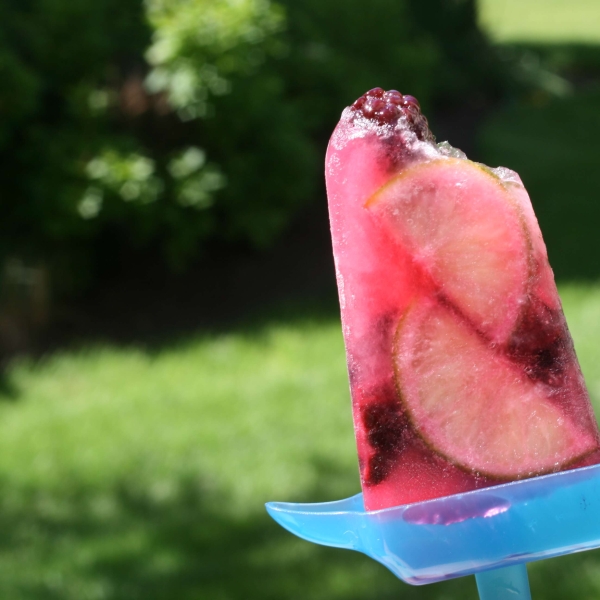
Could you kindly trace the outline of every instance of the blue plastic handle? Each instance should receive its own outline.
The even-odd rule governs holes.
[[[405,582],[420,585],[476,573],[481,598],[492,600],[507,597],[526,600],[530,599],[524,563],[574,552],[600,547],[600,464],[419,503],[369,512],[365,511],[361,494],[341,501],[313,504],[300,504],[271,502],[266,505],[269,514],[281,525],[299,537],[315,543],[363,552],[384,565]],[[502,588],[509,594],[501,595]]]

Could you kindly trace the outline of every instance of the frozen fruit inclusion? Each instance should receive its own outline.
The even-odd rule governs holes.
[[[504,168],[492,169],[473,162],[446,143],[436,144],[415,98],[376,87],[345,110],[328,146],[326,170],[331,226],[365,508],[374,510],[600,462],[600,437],[563,313],[542,236],[526,190],[517,174]]]

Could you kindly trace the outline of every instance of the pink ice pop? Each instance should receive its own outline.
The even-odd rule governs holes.
[[[428,499],[600,462],[600,436],[563,313],[542,237],[528,194],[517,174],[504,168],[492,169],[473,162],[446,143],[436,144],[415,98],[376,87],[345,109],[330,141],[325,165],[332,235],[362,486],[366,510],[374,510]]]

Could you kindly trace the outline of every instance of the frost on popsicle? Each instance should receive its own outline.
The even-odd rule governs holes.
[[[344,111],[328,147],[326,173],[333,244],[352,397],[360,469],[366,509],[373,510],[493,485],[501,482],[600,462],[600,437],[560,303],[542,236],[526,190],[517,174],[505,168],[492,169],[474,162],[445,142],[437,145],[414,97],[375,88]]]

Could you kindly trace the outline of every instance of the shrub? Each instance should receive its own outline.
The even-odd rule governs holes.
[[[62,272],[87,272],[94,256],[107,251],[107,245],[160,247],[172,266],[181,268],[212,239],[267,247],[301,208],[322,194],[321,168],[326,142],[343,106],[371,87],[401,88],[418,96],[425,108],[443,94],[458,97],[477,87],[482,76],[497,82],[492,68],[496,61],[477,28],[470,0],[455,2],[444,0],[235,0],[79,0],[26,0],[0,4],[0,179],[2,218],[0,225],[0,257],[18,256],[62,266]],[[464,59],[475,46],[479,55],[472,61]],[[437,20],[423,14],[426,5]],[[453,39],[461,40],[452,53]]]

